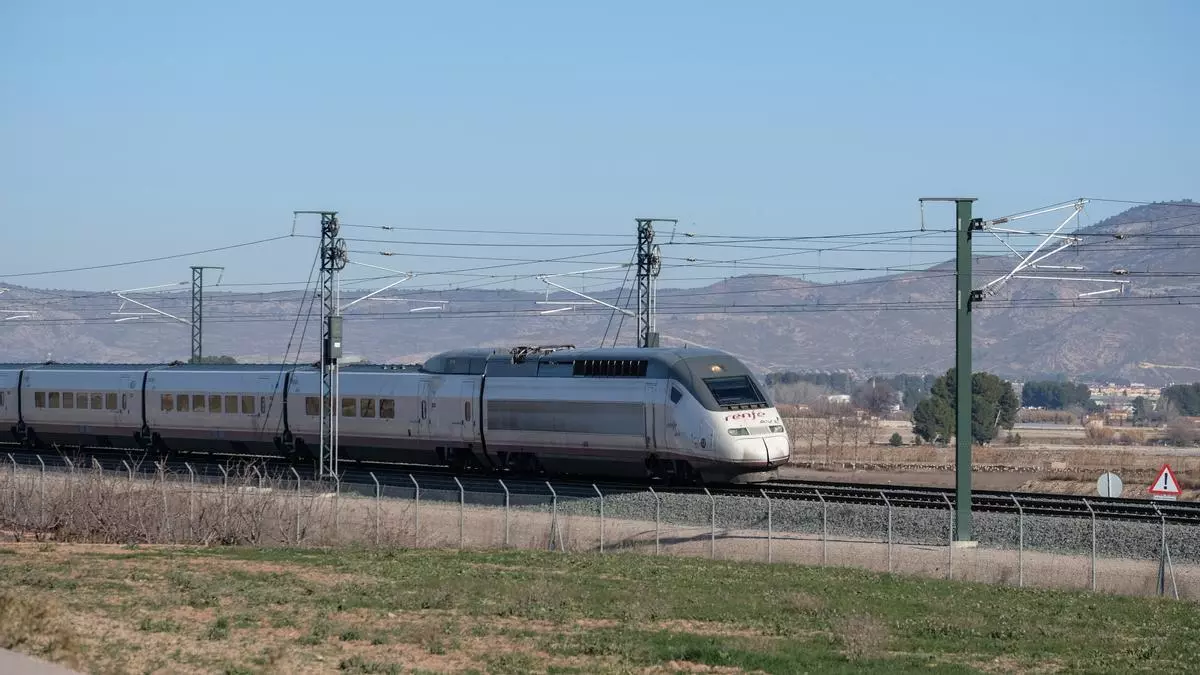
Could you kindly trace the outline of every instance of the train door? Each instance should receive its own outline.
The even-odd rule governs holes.
[[[658,431],[659,421],[661,414],[658,403],[659,399],[659,388],[657,383],[653,382],[646,383],[646,413],[645,417],[646,423],[646,428],[645,432],[647,449],[656,449],[658,446],[658,439],[659,435]]]
[[[431,412],[433,402],[431,392],[432,389],[430,380],[421,380],[419,386],[419,402],[418,435],[423,438],[430,438]]]
[[[461,393],[462,403],[462,411],[461,436],[462,440],[470,442],[476,439],[475,425],[476,415],[475,383],[471,381],[462,382],[462,389]]]
[[[114,422],[118,427],[132,423],[140,423],[142,411],[137,394],[141,376],[123,375],[120,379],[120,389],[114,412]]]

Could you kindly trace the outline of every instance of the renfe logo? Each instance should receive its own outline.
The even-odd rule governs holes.
[[[749,411],[727,415],[724,418],[725,421],[748,420],[766,416],[768,414],[766,411],[758,410],[756,411]]]

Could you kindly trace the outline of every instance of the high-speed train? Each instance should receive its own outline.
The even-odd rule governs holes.
[[[471,349],[443,352],[421,365],[342,365],[338,377],[339,456],[342,461],[439,464],[459,469],[620,478],[659,478],[682,482],[750,482],[769,479],[789,458],[791,445],[779,414],[752,373],[737,359],[721,351],[689,348],[595,349],[524,347],[510,350]],[[42,364],[0,366],[0,429],[10,429],[15,441],[38,448],[84,446],[148,449],[154,451],[310,457],[317,455],[320,435],[321,373],[319,367],[290,365],[144,365]]]

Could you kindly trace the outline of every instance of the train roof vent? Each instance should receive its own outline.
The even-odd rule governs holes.
[[[648,368],[648,360],[642,359],[578,359],[573,362],[573,376],[592,377],[646,377]]]

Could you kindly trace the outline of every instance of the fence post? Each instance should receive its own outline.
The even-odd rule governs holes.
[[[294,466],[290,468],[296,482],[296,497],[295,520],[295,545],[299,548],[301,540],[301,515],[302,505],[301,482],[301,478]]]
[[[660,551],[660,506],[658,496],[652,486],[647,486],[655,502],[655,550],[656,556]]]
[[[885,493],[881,489],[880,495],[884,502],[887,509],[887,540],[888,562],[888,570],[889,574],[893,572],[893,511],[890,502]]]
[[[822,542],[823,546],[822,557],[822,565],[828,565],[828,504],[818,489],[814,491],[822,505]]]
[[[122,464],[125,468],[128,476],[128,490],[129,494],[128,499],[128,505],[127,509],[130,522],[133,522],[134,504],[134,492],[133,487],[134,473],[132,467],[126,460],[121,460]]]
[[[185,462],[185,466],[189,473],[189,488],[188,492],[189,498],[189,537],[193,542],[195,539],[195,474],[193,469],[189,463]]]
[[[710,529],[710,558],[715,559],[716,519],[716,506],[715,499],[707,487],[704,488],[705,494],[710,498],[710,518],[711,522]]]
[[[411,473],[409,477],[415,487],[415,495],[413,513],[414,535],[413,533],[414,544],[414,548],[419,548],[419,511],[420,489],[419,483],[418,483]]]
[[[15,459],[11,453],[7,453],[7,456],[11,464],[12,470],[12,507],[14,522],[16,521],[17,517],[18,496],[17,481],[17,464]]]
[[[460,534],[459,541],[459,548],[461,551],[464,547],[465,535],[464,525],[465,509],[465,491],[458,477],[454,477],[454,481],[458,487],[460,496],[459,523],[459,530]]]
[[[75,465],[70,459],[64,456],[63,459],[68,467],[68,497],[73,503],[75,490]]]
[[[1018,510],[1018,586],[1023,588],[1023,544],[1024,518],[1023,507],[1015,495],[1011,496]]]
[[[954,517],[954,508],[947,494],[943,493],[942,496],[948,508],[948,563],[947,578],[952,580],[953,558]]]
[[[1096,592],[1097,586],[1097,525],[1095,512],[1088,500],[1085,497],[1082,501],[1089,511],[1091,519],[1091,590]]]
[[[368,473],[373,480],[375,485],[375,512],[374,535],[374,543],[377,548],[380,544],[380,525],[381,503],[381,485],[373,472]]]
[[[557,517],[557,494],[549,480],[545,482],[552,495],[552,509],[551,546],[553,546],[555,537],[557,537],[560,551],[566,553],[566,548],[563,544],[562,536]]]
[[[1160,596],[1165,595],[1166,589],[1166,529],[1165,516],[1162,512],[1157,503],[1151,502],[1152,506],[1160,519],[1161,529],[1160,556],[1157,585],[1157,591]]]
[[[504,533],[504,547],[509,548],[510,539],[509,535],[510,531],[510,494],[509,490],[502,479],[497,479],[505,494],[504,516],[505,520]]]
[[[334,510],[334,524],[333,539],[335,544],[340,543],[340,475],[335,472],[333,476],[335,483]]]
[[[605,541],[604,536],[604,520],[605,516],[604,507],[604,495],[594,483],[592,487],[599,497],[600,532],[599,539],[599,549],[600,553],[604,553],[604,545]]]
[[[771,564],[772,560],[773,529],[772,514],[772,504],[770,499],[764,489],[759,489],[767,504],[767,562]]]
[[[162,521],[162,534],[167,543],[174,543],[173,539],[170,535],[169,512],[167,489],[165,483],[165,462],[160,461],[156,463],[159,476],[163,508]]]
[[[38,529],[44,528],[46,522],[45,509],[45,464],[40,454],[36,456],[40,464],[39,483],[39,522]],[[1164,531],[1164,539],[1165,537],[1165,529]]]
[[[217,465],[223,476],[222,501],[222,529],[224,536],[228,537],[229,526],[228,523],[229,516],[228,495],[228,472],[224,465]]]

